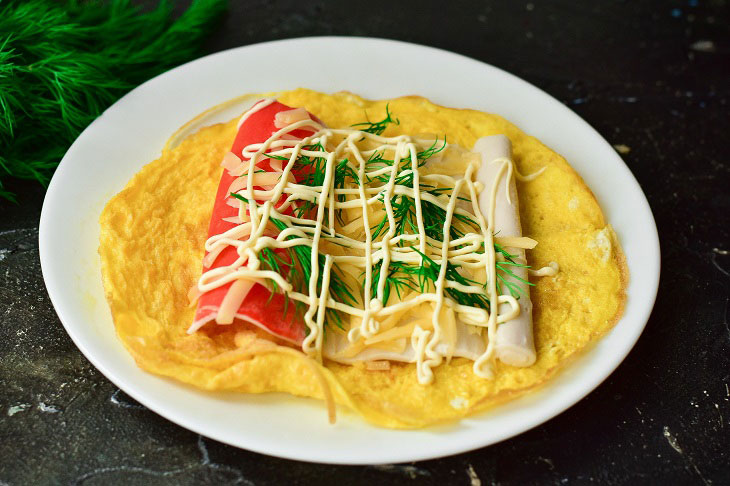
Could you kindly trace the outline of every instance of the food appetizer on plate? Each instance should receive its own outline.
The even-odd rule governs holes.
[[[102,212],[100,252],[105,289],[119,337],[141,368],[209,390],[228,390],[248,393],[279,392],[324,399],[333,422],[337,403],[375,424],[395,428],[422,427],[465,417],[535,389],[613,327],[623,311],[628,274],[618,241],[590,190],[562,157],[498,116],[471,110],[440,107],[419,96],[372,102],[348,93],[326,94],[302,89],[263,96],[237,120],[204,128],[165,150],[160,158],[144,167]]]

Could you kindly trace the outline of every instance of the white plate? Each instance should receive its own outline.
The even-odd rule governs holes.
[[[67,152],[53,178],[44,201],[39,232],[41,265],[49,294],[63,325],[80,350],[103,374],[132,397],[173,422],[201,434],[232,445],[275,456],[317,462],[352,464],[407,462],[450,455],[489,445],[519,434],[559,414],[592,391],[619,365],[638,339],[653,308],[659,277],[659,244],[654,219],[640,187],[624,163],[602,137],[568,108],[536,87],[489,65],[446,51],[382,39],[319,37],[270,42],[221,52],[178,67],[143,84],[118,101],[84,131]],[[592,189],[623,244],[631,275],[625,314],[616,327],[591,350],[541,390],[457,424],[417,431],[395,431],[371,427],[353,415],[341,413],[337,425],[328,426],[323,403],[280,394],[252,395],[206,393],[141,371],[117,339],[101,283],[98,254],[98,217],[104,205],[145,164],[157,157],[166,139],[185,122],[211,106],[245,93],[290,89],[300,86],[327,92],[346,90],[371,98],[387,98],[416,93],[445,106],[473,108],[502,115],[565,156]]]

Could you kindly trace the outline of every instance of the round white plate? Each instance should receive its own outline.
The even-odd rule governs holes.
[[[141,85],[112,106],[82,133],[65,155],[47,191],[40,222],[39,240],[42,270],[51,300],[66,330],[84,355],[110,380],[145,406],[183,427],[228,444],[271,455],[307,461],[349,464],[388,463],[421,460],[464,452],[512,437],[552,418],[588,394],[612,372],[630,351],[643,329],[653,307],[659,279],[659,244],[654,219],[640,186],[610,145],[592,128],[562,104],[534,86],[492,66],[456,54],[432,48],[387,40],[363,38],[317,37],[270,42],[220,52],[173,69]],[[281,394],[251,395],[203,392],[141,371],[117,339],[101,283],[98,254],[98,217],[104,205],[143,165],[157,158],[165,141],[181,125],[208,108],[245,93],[291,89],[301,86],[325,92],[348,90],[368,98],[388,98],[417,93],[445,106],[470,108],[500,114],[566,157],[594,192],[623,245],[631,275],[625,314],[615,328],[584,356],[539,391],[457,424],[416,431],[395,431],[372,427],[353,415],[340,413],[336,426],[328,426],[323,403]],[[422,66],[432,66],[426,76]]]

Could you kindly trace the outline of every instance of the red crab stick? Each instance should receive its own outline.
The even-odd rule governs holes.
[[[300,345],[306,334],[306,326],[301,317],[296,314],[294,305],[283,294],[273,293],[266,287],[258,283],[253,285],[236,312],[235,318],[251,323],[283,339]],[[292,108],[276,101],[267,105],[268,100],[262,100],[252,108],[250,114],[240,126],[231,151],[243,162],[242,152],[245,147],[251,144],[264,142],[280,129],[275,123],[277,113],[290,111]],[[208,232],[209,237],[220,234],[233,228],[237,225],[224,219],[238,216],[238,209],[226,203],[230,199],[229,188],[237,177],[229,174],[229,170],[224,169],[217,192]],[[193,324],[188,332],[192,333],[211,321],[215,322],[222,303],[234,282],[230,282],[200,295]],[[227,246],[204,271],[232,264],[239,256],[234,246]],[[292,136],[300,139],[313,134],[312,130],[298,129],[288,133]],[[262,156],[257,163],[257,169],[272,171],[268,158]]]

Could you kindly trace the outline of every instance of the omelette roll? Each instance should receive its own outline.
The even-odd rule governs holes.
[[[529,286],[519,279],[528,280],[527,268],[514,266],[510,269],[520,279],[504,274],[505,279],[520,289],[520,296],[518,300],[520,311],[518,316],[506,322],[499,324],[496,330],[495,347],[495,354],[498,359],[508,365],[524,367],[532,365],[536,359],[533,334],[532,317],[532,304],[530,298]],[[505,135],[495,135],[478,139],[472,150],[481,156],[482,162],[476,178],[486,186],[479,196],[479,205],[483,214],[487,214],[490,206],[490,188],[500,169],[499,159],[511,159],[511,142]],[[497,237],[521,237],[522,233],[519,215],[518,199],[514,175],[510,173],[502,176],[509,177],[509,181],[500,180],[497,186],[494,219],[494,232]],[[526,264],[525,249],[511,247],[507,249],[514,256],[517,263]],[[498,307],[499,314],[504,314],[510,311],[510,305],[502,303]]]

